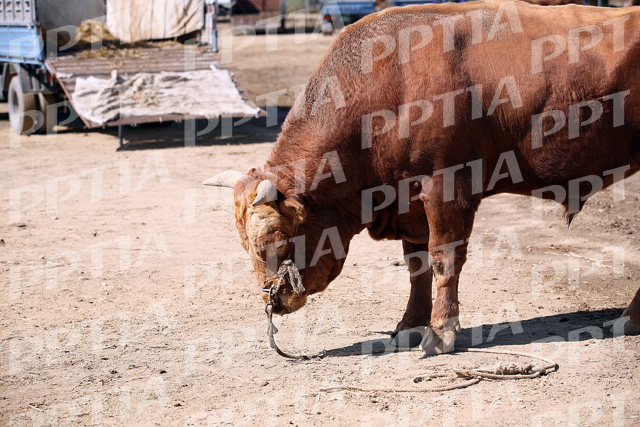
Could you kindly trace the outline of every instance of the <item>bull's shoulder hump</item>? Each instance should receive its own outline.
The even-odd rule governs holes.
[[[463,15],[476,10],[496,11],[502,7],[504,3],[511,3],[515,5],[521,18],[527,20],[535,20],[543,17],[546,22],[550,16],[567,18],[572,17],[580,17],[587,20],[593,19],[601,21],[605,15],[612,18],[625,15],[640,15],[640,6],[632,6],[621,8],[605,8],[594,6],[587,6],[572,4],[553,6],[543,6],[518,0],[486,0],[461,3],[445,2],[446,3],[414,5],[399,7],[389,7],[375,13],[368,15],[355,23],[348,26],[342,31],[341,36],[347,36],[362,33],[371,33],[371,28],[375,28],[383,21],[394,21],[396,30],[403,28],[403,22],[407,25],[413,25],[418,21],[426,23],[452,15]]]

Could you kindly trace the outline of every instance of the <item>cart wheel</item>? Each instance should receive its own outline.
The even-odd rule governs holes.
[[[18,76],[14,76],[10,82],[8,93],[9,113],[9,117],[11,126],[15,132],[21,135],[27,133],[32,133],[37,127],[36,119],[37,115],[37,103],[35,94],[24,94],[22,90]]]
[[[37,94],[38,102],[38,110],[43,114],[39,118],[43,122],[36,127],[36,132],[41,133],[50,133],[53,129],[53,128],[57,123],[57,109],[50,111],[49,106],[50,106],[56,103],[56,98],[55,94],[46,94],[40,93]]]

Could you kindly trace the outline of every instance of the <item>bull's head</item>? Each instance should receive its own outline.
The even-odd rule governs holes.
[[[292,239],[301,224],[305,221],[306,215],[304,206],[299,200],[287,198],[276,189],[274,176],[258,170],[253,170],[248,174],[232,171],[223,172],[203,182],[203,184],[208,185],[233,188],[236,225],[242,245],[249,255],[255,271],[260,287],[270,287],[278,280],[277,269],[285,259],[292,257],[293,245]],[[280,287],[273,310],[274,313],[281,314],[291,313],[304,305],[309,294],[317,291],[312,286],[301,292],[295,292],[291,283],[284,282]],[[263,300],[267,301],[268,295],[263,292]]]

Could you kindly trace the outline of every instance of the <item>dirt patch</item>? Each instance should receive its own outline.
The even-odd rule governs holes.
[[[539,221],[532,217],[531,199],[506,195],[485,199],[478,214],[471,253],[460,283],[462,332],[458,344],[532,353],[556,360],[560,371],[539,379],[503,382],[484,381],[472,387],[445,393],[320,392],[321,388],[336,385],[356,385],[363,388],[432,387],[431,381],[413,382],[422,372],[448,373],[452,367],[528,361],[499,355],[458,353],[426,358],[418,352],[294,362],[280,358],[268,348],[263,305],[247,255],[241,248],[233,222],[231,192],[225,189],[203,188],[198,183],[219,171],[263,165],[280,128],[259,119],[234,128],[229,138],[218,129],[198,137],[196,146],[186,148],[184,126],[125,129],[128,149],[118,150],[115,131],[88,132],[62,128],[57,136],[13,137],[7,122],[6,104],[0,104],[0,203],[3,220],[0,226],[0,366],[0,423],[14,425],[319,425],[637,425],[640,421],[638,378],[640,366],[640,337],[614,337],[608,327],[637,291],[640,274],[639,237],[640,183],[636,177],[626,182],[626,199],[616,202],[608,190],[590,200],[568,230],[553,207]],[[402,315],[410,288],[399,241],[374,242],[364,233],[355,237],[342,275],[322,294],[313,296],[302,311],[277,319],[279,343],[287,350],[314,352],[358,345],[373,340],[385,340]],[[282,37],[283,50],[234,56],[230,65],[241,82],[258,94],[304,82],[327,46],[328,38],[295,46],[293,33]]]

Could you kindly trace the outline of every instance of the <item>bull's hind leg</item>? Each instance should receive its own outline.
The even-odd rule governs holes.
[[[475,213],[480,202],[480,195],[472,195],[470,189],[456,188],[454,201],[442,201],[451,198],[443,189],[442,180],[438,182],[434,180],[434,185],[431,191],[423,197],[430,230],[429,248],[430,262],[434,272],[437,291],[437,296],[432,311],[430,325],[421,344],[421,348],[428,354],[437,354],[452,351],[457,332],[460,332],[458,294],[458,280],[462,267],[466,260],[468,241],[472,230]]]
[[[615,322],[613,328],[614,333],[623,333],[626,335],[636,335],[640,334],[640,288],[629,306],[623,313],[620,319]]]
[[[429,321],[431,315],[432,305],[432,286],[433,272],[428,260],[428,244],[416,244],[403,240],[403,249],[406,263],[409,268],[411,288],[409,300],[407,304],[406,310],[401,321],[399,322],[393,335],[393,343],[399,347],[415,347],[420,344],[424,336],[425,328]]]

